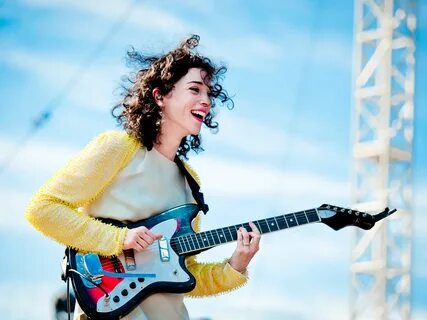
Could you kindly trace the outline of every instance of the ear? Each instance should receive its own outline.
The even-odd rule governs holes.
[[[162,106],[163,104],[163,99],[160,93],[159,87],[158,89],[157,87],[153,89],[152,94],[153,97],[155,102],[158,104],[156,105]]]

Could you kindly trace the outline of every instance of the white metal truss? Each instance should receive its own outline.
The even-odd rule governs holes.
[[[412,226],[412,152],[414,108],[414,62],[416,17],[415,16],[415,0],[355,0],[355,29],[354,76],[355,86],[353,130],[354,135],[352,197],[354,208],[375,213],[387,206],[397,208],[398,212],[382,221],[369,232],[356,230],[352,252],[351,279],[351,319],[410,319],[411,311],[411,248]]]

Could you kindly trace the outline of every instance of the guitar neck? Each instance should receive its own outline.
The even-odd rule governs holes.
[[[246,228],[246,230],[251,230],[248,222],[203,232],[183,235],[174,238],[175,250],[180,254],[188,254],[194,252],[199,252],[223,244],[237,240],[237,231],[242,227]],[[316,222],[320,222],[320,218],[316,208],[304,211],[301,211],[259,220],[253,222],[258,228],[261,234],[264,234],[289,228]]]

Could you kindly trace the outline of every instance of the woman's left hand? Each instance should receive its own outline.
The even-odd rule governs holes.
[[[259,244],[261,236],[258,229],[254,223],[250,222],[249,224],[252,230],[253,231],[248,231],[242,227],[237,231],[237,247],[229,261],[230,265],[236,270],[243,273],[251,260],[259,249]]]

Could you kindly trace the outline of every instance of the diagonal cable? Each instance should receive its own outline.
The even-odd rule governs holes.
[[[59,92],[47,103],[45,107],[34,120],[25,134],[17,142],[10,152],[6,156],[0,164],[0,175],[7,168],[12,161],[25,147],[34,134],[44,126],[52,117],[55,110],[59,108],[64,100],[72,89],[78,84],[80,80],[87,72],[90,67],[99,55],[99,53],[103,51],[113,37],[122,27],[131,13],[135,0],[129,1],[127,6],[115,23],[113,23],[109,30],[94,49],[70,78]]]

